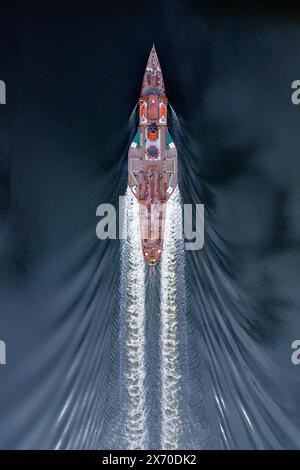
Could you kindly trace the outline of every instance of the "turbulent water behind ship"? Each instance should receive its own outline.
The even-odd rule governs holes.
[[[184,322],[185,296],[185,286],[183,277],[177,274],[183,269],[184,257],[182,246],[182,240],[178,240],[179,227],[178,222],[181,217],[181,206],[179,190],[175,191],[167,205],[164,249],[161,261],[161,266],[156,268],[155,276],[151,275],[150,271],[143,258],[141,247],[139,216],[139,204],[128,187],[126,194],[125,219],[124,225],[127,238],[122,242],[121,257],[120,304],[119,329],[121,341],[119,352],[121,359],[119,383],[114,383],[113,387],[117,387],[122,404],[118,417],[108,425],[114,429],[106,440],[107,447],[125,447],[129,449],[165,448],[177,449],[181,430],[180,408],[181,372],[182,366],[179,351],[179,321]],[[112,394],[115,400],[114,390]]]

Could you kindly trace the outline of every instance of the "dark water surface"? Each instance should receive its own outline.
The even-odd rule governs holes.
[[[164,74],[167,96],[176,112],[170,123],[178,149],[180,174],[179,185],[183,202],[205,203],[205,245],[202,251],[185,253],[187,299],[185,325],[186,336],[185,379],[181,397],[182,429],[179,447],[247,449],[300,448],[300,367],[291,363],[291,343],[300,337],[299,249],[300,245],[299,205],[300,201],[300,110],[291,103],[291,82],[299,78],[300,18],[292,8],[280,14],[254,7],[241,10],[206,7],[199,2],[175,1],[154,2],[114,2],[108,7],[90,3],[22,2],[1,7],[0,32],[0,78],[7,84],[7,105],[0,107],[0,338],[7,343],[7,364],[0,367],[0,448],[73,448],[96,449],[119,441],[109,427],[110,422],[117,431],[121,424],[115,422],[122,404],[112,404],[109,396],[117,383],[118,337],[116,323],[119,302],[120,250],[119,241],[98,241],[95,234],[97,205],[116,202],[126,190],[129,119],[140,92],[141,80],[150,48],[155,43]],[[156,427],[157,409],[151,409],[154,447],[159,443]],[[145,328],[155,331],[156,310]],[[148,393],[157,386],[153,369]],[[153,336],[146,348],[158,346]],[[151,407],[158,406],[152,395]]]

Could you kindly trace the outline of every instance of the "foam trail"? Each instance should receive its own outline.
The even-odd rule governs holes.
[[[177,187],[167,204],[165,230],[164,248],[161,259],[161,385],[162,389],[161,400],[161,417],[162,421],[161,434],[161,445],[162,449],[177,449],[181,424],[179,406],[180,376],[179,369],[178,327],[177,282],[176,268],[178,256],[177,250],[178,246],[178,223],[182,220],[181,213],[180,194]]]
[[[146,449],[147,443],[145,393],[145,359],[144,355],[145,347],[145,265],[141,248],[140,226],[139,221],[139,205],[129,188],[127,188],[126,197],[125,224],[125,230],[127,230],[127,239],[124,243],[125,247],[126,291],[126,301],[125,305],[127,338],[126,345],[127,370],[125,379],[128,398],[127,414],[125,428],[125,439],[129,449]]]

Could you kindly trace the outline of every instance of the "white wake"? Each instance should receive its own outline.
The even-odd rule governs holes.
[[[124,242],[124,253],[126,276],[126,306],[125,310],[126,318],[126,330],[127,334],[126,343],[127,370],[126,373],[126,387],[128,398],[127,414],[125,428],[125,439],[128,445],[128,449],[146,449],[148,440],[146,422],[145,389],[145,287],[145,264],[142,253],[139,217],[139,204],[129,188],[127,188],[124,227],[127,234],[127,238]]]
[[[177,449],[180,429],[179,399],[180,383],[179,362],[178,339],[177,282],[176,268],[178,260],[178,237],[182,232],[181,225],[182,217],[181,210],[180,194],[177,187],[167,204],[166,213],[164,248],[162,253],[161,262],[161,374],[161,414],[162,418],[161,445],[161,449]]]

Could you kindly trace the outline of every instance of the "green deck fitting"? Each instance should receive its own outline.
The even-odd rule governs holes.
[[[134,138],[134,143],[138,144],[136,145],[139,146],[140,146],[140,131],[138,130]]]
[[[168,145],[173,142],[173,140],[168,130],[167,129],[166,137],[166,141],[167,145]]]

